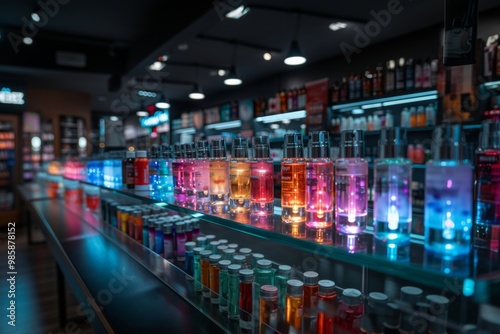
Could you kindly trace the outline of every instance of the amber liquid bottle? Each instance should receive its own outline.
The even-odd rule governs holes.
[[[278,326],[278,288],[274,286],[270,285],[264,285],[260,287],[259,328],[259,334],[273,333]]]
[[[305,220],[306,214],[305,209],[306,205],[305,196],[305,187],[306,165],[303,152],[303,144],[302,135],[298,134],[286,134],[284,140],[284,157],[281,162],[281,178],[282,188],[281,192],[282,206],[282,218],[284,229],[284,233],[300,238],[305,237]]]
[[[252,314],[253,302],[253,271],[249,269],[243,269],[239,271],[240,283],[240,297],[239,301],[240,309],[240,320],[239,322],[241,329],[252,330],[253,326]]]
[[[230,212],[232,215],[249,213],[250,207],[251,187],[250,178],[250,161],[248,157],[248,143],[246,138],[234,138],[232,145],[232,156],[229,165],[230,193]]]
[[[317,325],[317,334],[329,334],[334,333],[335,325],[335,317],[337,313],[338,307],[338,303],[337,294],[335,288],[335,283],[330,280],[320,280],[318,283],[319,288],[318,293],[318,302]]]
[[[212,304],[219,304],[219,271],[220,271],[218,262],[222,259],[221,255],[217,255],[215,254],[209,256],[210,268],[209,267],[210,275],[209,279],[211,292],[210,300]]]
[[[228,165],[228,160],[226,156],[226,145],[224,139],[217,139],[212,141],[210,167],[210,190],[209,190],[212,214],[219,215],[227,214],[229,211],[229,181],[228,174],[229,170]]]
[[[304,285],[303,292],[304,290],[303,305],[303,313],[304,317],[312,318],[316,316],[317,309],[318,295],[318,273],[313,271],[308,271],[303,274],[303,281]]]
[[[287,281],[287,292],[285,312],[285,318],[287,323],[297,331],[300,333],[302,326],[303,304],[303,283],[298,280],[293,279]]]
[[[200,258],[201,276],[202,290],[202,294],[204,298],[211,298],[210,287],[210,263],[209,258],[212,253],[212,252],[208,250],[205,250],[200,252]]]

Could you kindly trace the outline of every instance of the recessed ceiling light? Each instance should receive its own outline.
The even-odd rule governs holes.
[[[181,51],[185,51],[188,50],[189,46],[187,43],[183,43],[178,45],[178,49]]]
[[[334,22],[336,23],[332,23],[329,25],[329,29],[331,29],[333,31],[337,31],[343,29],[347,27],[347,24],[342,22]]]
[[[227,72],[223,69],[219,69],[217,73],[218,73],[219,76],[224,76],[226,73]]]
[[[31,17],[34,22],[39,22],[41,19],[38,13],[37,12],[33,12],[32,14],[31,12]]]
[[[264,60],[268,61],[272,59],[272,55],[268,52],[264,53],[263,56]]]
[[[167,61],[169,57],[167,56],[169,55],[162,55],[158,57],[158,61],[165,62]]]
[[[170,104],[167,102],[157,102],[155,105],[156,108],[161,109],[166,109],[170,108]]]
[[[195,100],[200,100],[205,98],[205,95],[203,93],[199,92],[192,92],[189,94],[189,98]]]
[[[245,15],[245,14],[249,12],[250,8],[246,7],[242,5],[228,12],[225,16],[228,18],[234,19],[238,19]]]
[[[140,117],[144,117],[149,116],[149,113],[146,111],[138,111],[137,110],[136,115]]]
[[[120,119],[116,116],[111,116],[110,119],[112,121],[117,121]]]
[[[31,45],[33,43],[33,39],[29,37],[24,37],[23,39],[23,43],[27,45]]]
[[[148,67],[150,68],[148,69],[155,71],[161,71],[165,66],[166,65],[162,62],[160,61],[156,61]]]

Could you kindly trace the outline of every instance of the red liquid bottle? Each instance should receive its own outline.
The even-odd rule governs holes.
[[[334,333],[335,325],[335,316],[337,313],[338,307],[338,303],[337,294],[335,288],[335,283],[330,280],[320,280],[318,283],[319,288],[318,293],[318,302],[317,325],[317,334],[329,334]]]
[[[253,327],[252,315],[253,301],[253,270],[247,269],[243,269],[239,271],[240,283],[240,296],[239,300],[240,312],[240,318],[239,323],[241,328],[244,329],[251,330]]]
[[[476,246],[496,251],[500,251],[500,122],[498,121],[487,121],[483,122],[479,148],[477,150],[475,156],[475,219],[474,238]]]
[[[361,333],[360,329],[360,325],[361,319],[363,312],[363,299],[362,295],[360,291],[356,289],[351,289],[349,288],[344,290],[342,295],[342,299],[339,304],[339,311],[338,315],[335,320],[335,326],[339,331],[341,333],[347,333],[356,334]]]
[[[317,312],[318,292],[318,273],[313,271],[308,271],[303,274],[304,291],[303,308],[303,313],[304,317],[315,317]]]

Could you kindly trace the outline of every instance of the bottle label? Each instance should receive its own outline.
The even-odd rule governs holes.
[[[476,155],[476,194],[477,198],[476,205],[476,222],[481,223],[497,224],[500,223],[500,153],[496,152],[489,152],[485,153],[480,153]]]
[[[305,164],[295,163],[297,164],[283,164],[281,168],[282,196],[282,205],[287,205],[288,206],[292,205],[303,206],[305,205]]]
[[[135,181],[135,177],[134,164],[126,164],[125,168],[126,174],[126,184],[131,185],[133,185]]]
[[[229,164],[230,190],[230,194],[231,198],[250,198],[250,162],[233,162]]]
[[[164,257],[167,259],[171,259],[174,257],[173,246],[173,241],[169,239],[165,238],[164,239]]]
[[[149,183],[149,171],[148,160],[146,159],[140,159],[136,159],[134,163],[134,167],[135,185],[148,185]]]

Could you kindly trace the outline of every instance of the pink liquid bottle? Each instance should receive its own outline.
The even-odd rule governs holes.
[[[341,300],[339,303],[339,313],[335,320],[336,333],[349,333],[356,334],[361,333],[360,327],[361,325],[361,320],[363,313],[363,297],[360,291],[356,289],[348,288],[343,291]]]
[[[210,156],[209,152],[210,150],[208,141],[204,140],[196,142],[196,160],[194,161],[195,177],[196,208],[196,210],[204,212],[210,212],[210,198],[209,194],[210,182]]]
[[[251,224],[262,228],[270,230],[274,228],[273,221],[274,223],[274,167],[272,158],[270,158],[270,153],[269,138],[266,136],[252,138],[252,143],[253,159],[251,160],[250,169],[251,194],[250,199],[250,212]]]
[[[184,163],[185,161],[182,155],[181,146],[175,143],[174,148],[174,158],[172,162],[172,168],[174,188],[174,204],[180,206],[185,206],[186,198],[186,194],[184,188]]]
[[[185,206],[191,209],[195,208],[196,199],[195,192],[195,153],[194,144],[190,143],[186,143],[182,145],[182,153],[184,157],[184,163],[183,170],[184,174],[183,181],[183,186],[186,196]]]
[[[474,230],[476,246],[498,252],[500,249],[500,121],[484,121],[482,125],[482,131],[480,139],[480,144],[475,154],[475,196],[474,201],[475,209]]]
[[[341,133],[341,137],[340,158],[335,161],[335,184],[336,194],[335,198],[336,212],[336,227],[337,231],[347,234],[356,234],[365,230],[367,221],[368,195],[368,162],[362,158],[364,154],[364,134],[362,130],[346,130]]]
[[[334,167],[333,162],[329,157],[330,146],[329,141],[329,134],[324,130],[319,132],[311,132],[309,138],[309,151],[310,157],[306,163],[306,237],[320,243],[332,243],[333,214],[334,205],[333,194],[333,177]]]

